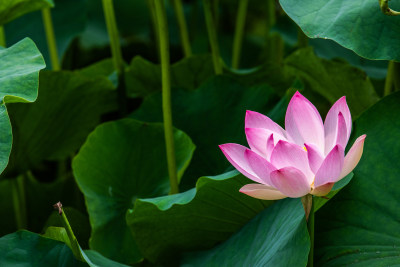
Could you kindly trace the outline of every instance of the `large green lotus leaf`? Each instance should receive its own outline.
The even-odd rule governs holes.
[[[273,203],[272,201],[263,201],[249,197],[239,192],[240,188],[251,181],[240,174],[236,170],[218,176],[210,177],[200,177],[195,188],[179,194],[155,198],[136,200],[135,207],[127,213],[127,221],[135,237],[137,243],[141,251],[146,258],[154,262],[176,259],[181,252],[186,251],[210,248],[219,242],[224,241],[263,209]]]
[[[153,197],[167,194],[169,190],[169,182],[167,168],[163,125],[158,123],[145,123],[130,119],[125,119],[102,124],[92,132],[78,154],[73,161],[72,167],[77,182],[82,192],[84,193],[92,227],[92,233],[90,241],[90,247],[107,257],[128,264],[136,262],[141,257],[129,228],[126,223],[125,216],[127,210],[133,207],[136,198]],[[178,174],[180,178],[190,161],[194,150],[194,145],[188,136],[179,130],[175,130],[174,134]]]
[[[356,121],[352,140],[363,134],[367,134],[362,159],[354,171],[354,177],[348,186],[344,187],[335,197],[319,210],[316,216],[316,254],[319,266],[397,266],[400,261],[400,223],[399,219],[400,185],[398,160],[400,156],[400,144],[397,139],[400,128],[400,123],[398,116],[400,109],[399,103],[400,99],[400,93],[395,93],[383,99],[368,110]]]
[[[73,73],[68,71],[54,72],[49,71],[40,73],[40,87],[38,99],[35,103],[25,104],[15,104],[9,105],[9,111],[14,131],[14,143],[9,162],[5,175],[12,176],[38,166],[44,159],[63,159],[69,156],[81,146],[88,135],[100,121],[101,115],[116,109],[116,94],[113,86],[107,78],[90,78],[77,72]]]
[[[4,170],[8,163],[12,144],[12,129],[5,103],[24,102],[31,102],[37,99],[39,78],[39,71],[45,67],[44,61],[42,56],[32,40],[27,37],[13,46],[6,49],[0,48],[0,97],[1,101],[0,108],[0,173]]]
[[[388,62],[386,61],[369,60],[359,56],[353,51],[343,47],[333,40],[327,39],[316,38],[308,40],[310,46],[314,48],[316,54],[320,57],[326,59],[334,59],[339,58],[344,59],[352,65],[365,71],[370,78],[383,79],[386,77]],[[298,26],[287,16],[280,16],[277,20],[277,22],[272,29],[272,31],[277,32],[282,37],[286,44],[293,48],[298,47]]]
[[[305,48],[296,51],[284,60],[284,70],[287,75],[297,77],[305,83],[305,88],[309,88],[314,91],[323,96],[332,104],[345,95],[353,117],[357,117],[365,110],[377,101],[378,97],[371,82],[364,72],[354,67],[343,61],[331,61],[319,58],[314,53],[312,48]]]
[[[375,59],[400,60],[400,54],[399,47],[400,39],[398,30],[400,18],[396,17],[387,16],[382,13],[379,6],[379,2],[374,0],[355,1],[339,0],[330,1],[320,0],[306,0],[302,1],[290,0],[280,0],[280,4],[287,14],[301,27],[305,34],[312,38],[324,38],[331,39],[362,56],[371,59]],[[400,10],[400,3],[396,1],[390,1],[391,9]]]
[[[242,144],[246,144],[244,129],[244,121],[246,110],[252,110],[264,113],[270,110],[278,100],[273,90],[266,86],[246,87],[232,78],[225,76],[214,76],[197,89],[193,91],[189,91],[177,89],[172,91],[172,106],[173,124],[178,128],[183,130],[191,137],[198,148],[193,158],[192,162],[185,175],[184,182],[189,185],[184,187],[188,189],[193,187],[197,178],[204,175],[217,175],[224,172],[230,165],[218,147],[219,144],[228,143],[232,142]],[[161,97],[161,93],[156,93],[147,97],[140,108],[132,114],[132,117],[145,121],[162,121]]]
[[[68,246],[61,242],[41,236],[38,234],[26,231],[18,231],[18,232],[7,235],[0,238],[0,266],[53,266],[57,267],[80,266],[87,266],[86,264],[75,259],[72,252]]]
[[[54,6],[53,0],[7,0],[0,3],[0,25],[7,23],[27,13],[45,8],[48,8]]]
[[[256,266],[306,266],[310,247],[310,242],[303,208],[300,199],[286,199],[277,202],[273,205],[258,215],[230,238],[225,242],[210,250],[193,253],[188,254],[183,260],[182,266]]]
[[[171,66],[171,85],[174,87],[178,87],[193,90],[197,88],[205,81],[214,74],[212,59],[210,55],[206,54],[207,55],[195,55],[188,58],[185,58]],[[125,76],[126,81],[127,93],[130,97],[141,96],[146,96],[154,92],[161,90],[161,69],[160,65],[155,64],[137,55],[132,61]]]
[[[85,29],[87,13],[86,15],[87,5],[86,0],[54,0],[55,4],[55,7],[51,9],[51,12],[59,59],[63,59],[65,53],[72,40],[81,34]],[[51,65],[46,37],[43,24],[42,13],[38,11],[23,16],[5,25],[6,41],[8,45],[13,43],[27,36],[33,39],[42,53],[46,61],[48,69]]]

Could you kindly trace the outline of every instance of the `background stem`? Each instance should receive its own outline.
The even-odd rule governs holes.
[[[26,207],[25,186],[24,181],[24,175],[23,177],[22,175],[11,181],[12,185],[12,191],[15,216],[17,227],[17,229],[25,229],[27,228]]]
[[[160,44],[161,67],[162,75],[162,99],[163,109],[164,127],[166,146],[167,158],[169,175],[171,190],[171,194],[179,193],[175,154],[173,128],[172,123],[171,100],[170,70],[169,46],[168,29],[166,14],[164,3],[164,1],[158,0],[154,0],[155,9],[157,17],[158,28]]]
[[[175,13],[177,18],[178,25],[180,30],[180,36],[182,44],[182,46],[185,57],[190,57],[192,53],[190,44],[188,31],[183,9],[182,2],[181,0],[173,0]]]
[[[268,30],[270,30],[272,26],[276,23],[276,17],[275,10],[276,12],[275,4],[275,0],[267,0],[267,16]]]
[[[391,90],[393,85],[394,77],[394,61],[389,61],[388,65],[387,74],[385,82],[384,91],[384,96],[386,96],[390,94],[392,90]]]
[[[124,69],[124,64],[122,56],[118,31],[116,23],[115,14],[114,15],[113,1],[111,0],[102,0],[104,13],[107,27],[108,34],[110,39],[110,43],[113,60],[116,71],[117,70],[119,76],[123,73]]]
[[[50,8],[46,8],[42,9],[42,19],[43,19],[46,36],[49,51],[50,59],[52,67],[52,70],[57,71],[61,70],[61,68],[59,60],[57,48],[55,35],[52,21],[51,12]]]
[[[244,30],[246,19],[247,8],[248,4],[248,0],[243,0],[239,2],[239,4],[236,21],[236,27],[235,31],[233,48],[232,61],[232,67],[235,69],[239,68],[239,66],[241,51],[243,39]]]
[[[222,66],[220,56],[218,43],[217,38],[216,26],[215,25],[214,16],[212,10],[212,6],[210,0],[203,0],[203,5],[204,9],[205,17],[209,39],[210,44],[213,58],[214,70],[217,75],[222,74]]]
[[[309,254],[307,267],[313,267],[314,249],[314,208],[314,199],[312,196],[312,204],[308,220],[307,225],[309,233],[310,239],[310,250]]]
[[[2,26],[0,26],[0,46],[5,47],[6,47],[6,40],[5,36],[4,27]]]
[[[298,46],[302,48],[303,47],[307,47],[308,45],[309,40],[307,36],[304,33],[300,27],[298,27],[297,38],[298,36]]]

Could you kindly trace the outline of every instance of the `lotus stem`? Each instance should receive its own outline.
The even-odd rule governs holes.
[[[173,1],[174,5],[174,8],[178,24],[180,31],[180,37],[182,45],[183,50],[185,57],[190,57],[192,53],[190,44],[188,31],[186,22],[185,18],[182,4],[182,0],[175,0]]]
[[[309,40],[308,38],[304,33],[300,27],[298,27],[298,33],[297,31],[298,41],[298,46],[302,48],[308,46]]]
[[[203,0],[203,4],[205,17],[207,28],[212,54],[215,73],[217,75],[222,74],[222,66],[220,56],[218,43],[217,38],[216,26],[213,13],[212,10],[211,0]]]
[[[6,47],[6,40],[5,36],[4,27],[2,26],[0,26],[0,46],[5,47]]]
[[[150,12],[152,24],[154,34],[155,38],[155,45],[157,53],[158,59],[159,61],[160,59],[160,51],[159,47],[160,45],[158,29],[157,16],[155,12],[155,9],[154,0],[147,0],[147,2]]]
[[[49,52],[51,64],[52,66],[52,70],[57,71],[61,70],[61,68],[59,60],[57,48],[55,35],[53,25],[50,8],[46,8],[42,9],[42,17],[44,25]]]
[[[60,201],[52,206],[59,211],[58,212],[61,217],[62,222],[64,227],[66,231],[71,245],[72,251],[76,258],[83,261],[84,260],[82,256],[80,246],[75,236],[64,211],[62,207],[62,204]]]
[[[310,250],[308,258],[308,262],[307,267],[313,267],[314,253],[314,222],[315,218],[314,209],[314,199],[311,195],[311,204],[310,213],[308,219],[307,226],[310,238]]]
[[[113,60],[116,71],[117,70],[119,76],[123,73],[124,69],[124,64],[122,56],[118,31],[114,12],[113,1],[111,0],[102,0],[104,13],[107,27],[108,34],[110,39],[110,43],[112,55]]]
[[[102,0],[104,13],[109,37],[112,56],[113,62],[118,75],[118,89],[117,87],[118,94],[118,98],[120,115],[123,116],[127,113],[127,107],[125,87],[124,74],[124,69],[125,65],[123,60],[121,51],[119,35],[116,22],[113,4],[113,0]]]
[[[171,99],[170,64],[169,46],[168,29],[166,13],[163,0],[154,0],[155,11],[157,16],[157,20],[160,45],[160,49],[162,80],[162,102],[163,108],[164,130],[165,135],[168,169],[171,189],[170,193],[175,194],[179,192],[175,153],[174,139],[172,122]]]
[[[394,61],[389,61],[387,70],[387,74],[385,82],[384,91],[384,96],[390,95],[392,87],[393,83],[394,69]]]
[[[268,29],[269,31],[274,24],[275,26],[276,21],[275,6],[275,0],[267,0],[267,13],[268,25]]]
[[[248,4],[248,0],[243,0],[239,2],[239,4],[236,21],[236,27],[235,31],[233,48],[232,61],[232,66],[234,69],[238,69],[240,60],[242,44],[243,40],[244,30],[246,20],[246,16]]]
[[[13,203],[17,229],[26,229],[27,227],[26,206],[25,187],[24,180],[24,176],[20,176],[10,181],[12,184],[12,189]]]

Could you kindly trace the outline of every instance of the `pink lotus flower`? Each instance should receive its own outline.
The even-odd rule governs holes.
[[[244,175],[257,183],[244,185],[239,191],[255,198],[270,200],[281,199],[287,197],[296,198],[310,194],[321,196],[328,194],[335,183],[350,173],[357,165],[363,152],[364,142],[366,135],[359,136],[345,157],[344,151],[350,136],[352,125],[351,115],[345,97],[340,98],[329,110],[324,123],[314,105],[298,92],[296,92],[289,103],[285,118],[286,131],[266,116],[252,111],[247,111],[245,121],[245,132],[250,149],[238,144],[224,144],[219,146],[230,163]]]

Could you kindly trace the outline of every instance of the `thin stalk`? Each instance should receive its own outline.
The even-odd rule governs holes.
[[[59,61],[57,48],[55,35],[52,21],[51,12],[50,8],[46,8],[42,9],[42,17],[44,25],[46,36],[49,52],[52,69],[56,71],[61,70],[60,62]]]
[[[308,38],[304,33],[300,27],[298,27],[297,38],[298,36],[298,46],[301,47],[307,47],[309,42]]]
[[[152,25],[155,38],[156,47],[158,58],[159,62],[160,60],[160,48],[159,50],[160,45],[158,29],[157,16],[155,12],[155,9],[154,0],[147,0],[148,8],[149,6],[150,13],[152,20]]]
[[[4,27],[2,26],[0,26],[0,46],[5,47],[6,47],[6,41]]]
[[[174,139],[172,122],[171,101],[170,66],[169,44],[167,20],[165,8],[163,0],[154,0],[156,14],[157,16],[158,28],[160,44],[161,67],[162,77],[162,103],[163,107],[164,129],[166,145],[166,149],[170,184],[171,189],[170,193],[174,194],[179,192],[175,153]]]
[[[393,87],[395,72],[394,74],[395,66],[395,62],[393,61],[389,61],[388,65],[387,74],[385,82],[384,91],[384,96],[386,96],[390,94],[392,90],[392,85]]]
[[[238,69],[239,67],[240,58],[243,39],[245,24],[246,20],[246,16],[248,4],[248,0],[243,0],[239,2],[239,4],[238,11],[236,21],[236,27],[235,31],[233,47],[232,62],[232,66],[234,69]]]
[[[75,257],[81,260],[84,260],[82,255],[81,252],[80,246],[75,236],[64,211],[62,207],[62,206],[61,202],[59,202],[54,205],[53,206],[57,209],[58,209],[59,214],[61,217],[62,222],[65,229],[67,233],[71,246],[72,252],[74,253]]]
[[[203,0],[203,5],[204,9],[205,17],[209,39],[210,44],[213,58],[214,70],[217,75],[222,74],[222,66],[220,56],[218,43],[217,39],[217,35],[215,23],[213,14],[212,9],[211,0]]]
[[[183,9],[182,2],[181,0],[175,0],[173,1],[174,5],[174,8],[177,19],[178,24],[180,31],[180,37],[182,44],[182,46],[185,57],[190,57],[192,53],[190,44],[188,31],[186,22]]]
[[[11,181],[12,185],[13,204],[14,208],[15,216],[17,227],[19,229],[26,229],[27,227],[26,207],[25,186],[24,182],[24,178],[22,175]]]
[[[310,250],[309,254],[307,267],[313,267],[314,251],[314,224],[315,220],[314,211],[314,199],[312,196],[311,208],[310,213],[308,218],[307,227],[309,232],[310,240]]]
[[[123,73],[124,68],[124,64],[120,45],[120,41],[115,17],[113,5],[113,1],[111,0],[102,0],[103,7],[107,28],[108,34],[110,39],[110,43],[113,60],[116,71],[117,70],[119,76]]]
[[[115,16],[113,4],[113,0],[102,0],[103,8],[104,13],[109,37],[110,41],[111,50],[114,66],[117,72],[118,76],[118,86],[117,91],[118,95],[119,109],[120,115],[122,116],[126,115],[127,111],[127,105],[125,84],[124,73],[124,69],[125,65],[123,59],[120,45],[120,41]]]
[[[275,10],[276,12],[275,4],[275,0],[267,0],[267,21],[268,29],[269,31],[274,24],[275,26],[276,20],[276,15]]]

